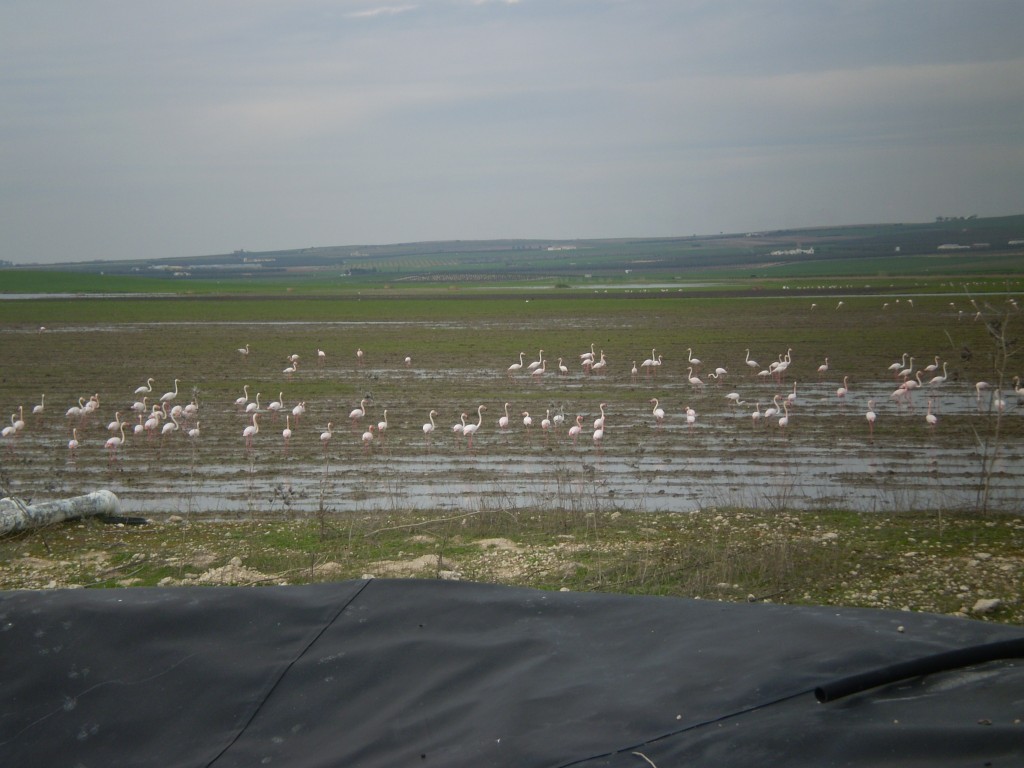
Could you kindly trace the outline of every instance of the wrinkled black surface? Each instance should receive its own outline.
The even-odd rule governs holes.
[[[824,704],[816,702],[813,689],[831,680],[949,650],[1022,637],[1021,629],[932,615],[829,608],[807,608],[593,594],[553,593],[457,582],[376,580],[297,587],[82,590],[0,593],[0,766],[380,766],[647,766],[639,752],[662,768],[675,765],[870,765],[874,766],[1021,765],[1024,756],[1024,663],[1008,659],[903,681]]]

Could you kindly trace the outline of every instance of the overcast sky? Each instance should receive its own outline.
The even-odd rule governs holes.
[[[773,229],[808,225],[931,220],[940,215],[1024,213],[1024,3],[1019,0],[367,0],[4,0],[0,10],[0,258],[21,263],[199,255],[232,251],[448,239],[666,236]]]

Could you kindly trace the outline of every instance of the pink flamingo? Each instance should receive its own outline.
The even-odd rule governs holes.
[[[877,416],[874,410],[875,405],[875,401],[872,399],[868,401],[868,409],[865,415],[865,417],[869,425],[869,436],[873,438],[873,429]]]
[[[653,398],[648,401],[655,406],[652,411],[652,413],[656,421],[657,426],[661,426],[665,417],[665,411],[660,407],[658,398]]]
[[[478,422],[475,424],[470,423],[465,425],[463,429],[463,433],[468,439],[467,446],[471,451],[473,442],[473,437],[479,429],[482,424],[482,412],[487,409],[485,405],[482,404],[478,406]]]
[[[582,427],[583,415],[577,415],[575,424],[570,428],[568,434],[572,439],[574,447],[576,445],[578,437],[582,431]]]
[[[260,414],[256,413],[252,413],[252,423],[243,430],[243,436],[245,439],[247,450],[251,451],[253,447],[254,436],[259,433],[258,419]]]

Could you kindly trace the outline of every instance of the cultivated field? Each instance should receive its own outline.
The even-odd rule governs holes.
[[[15,495],[43,501],[106,488],[118,493],[126,515],[162,520],[300,524],[351,542],[354,537],[417,521],[446,520],[443,537],[428,521],[424,540],[404,539],[404,554],[434,554],[424,567],[439,573],[438,541],[451,545],[451,520],[487,520],[504,543],[532,519],[548,535],[577,537],[610,525],[660,531],[670,521],[752,514],[760,525],[815,514],[871,516],[919,515],[938,527],[974,518],[979,526],[1006,519],[1012,540],[1024,490],[1024,423],[1012,382],[1018,310],[1006,293],[871,290],[866,296],[823,291],[812,295],[694,299],[632,289],[547,293],[484,289],[417,298],[383,295],[273,301],[178,299],[4,302],[0,409],[23,416],[25,426],[0,444],[4,487]],[[143,426],[177,378],[177,394],[165,407],[194,405],[195,413]],[[463,415],[480,429],[470,439],[452,431]],[[569,584],[589,558],[574,548]],[[579,358],[590,349],[606,364],[589,370]],[[147,569],[147,578],[183,576],[178,570]],[[908,395],[892,396],[904,380],[922,384]],[[601,438],[593,438],[602,403],[607,420]],[[603,588],[627,588],[632,576],[600,583]],[[92,399],[99,404],[83,415],[65,415]],[[905,376],[888,369],[897,360],[913,370]],[[578,416],[583,428],[574,441],[568,433]],[[872,428],[865,416],[871,399],[877,416]],[[543,373],[528,372],[530,362],[543,360]],[[246,440],[255,410],[259,431]],[[724,577],[715,589],[734,597]],[[662,365],[643,368],[651,353]],[[365,401],[365,417],[349,416]],[[135,394],[152,377],[152,392]],[[958,609],[943,602],[930,610]]]

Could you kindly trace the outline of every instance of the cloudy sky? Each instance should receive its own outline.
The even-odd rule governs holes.
[[[510,237],[577,238],[711,234],[809,225],[931,220],[940,215],[1024,213],[1024,7],[1020,0],[225,0],[179,0],[161,3],[127,0],[4,0],[0,9],[0,258],[20,263],[174,256],[329,245]]]

